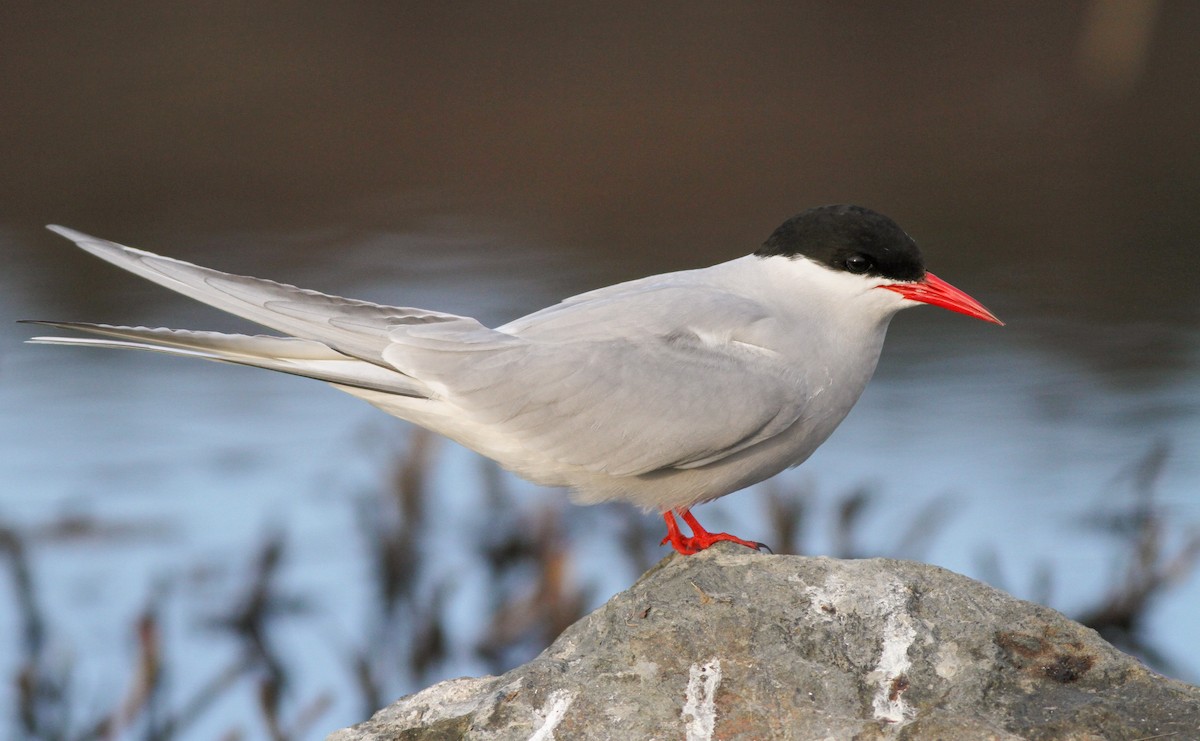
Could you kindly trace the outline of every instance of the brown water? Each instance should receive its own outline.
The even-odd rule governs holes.
[[[1191,278],[1200,271],[1200,258],[1188,241],[1200,225],[1200,140],[1195,75],[1200,59],[1192,33],[1200,24],[1200,10],[1188,3],[1161,4],[1139,54],[1122,67],[1120,50],[1142,38],[1125,23],[1101,55],[1133,80],[1088,59],[1091,22],[1086,4],[974,5],[950,2],[908,7],[788,3],[745,11],[725,3],[607,5],[585,11],[526,3],[498,12],[467,5],[396,10],[385,4],[351,4],[335,11],[318,2],[251,8],[235,2],[183,8],[137,1],[120,7],[10,5],[0,32],[5,113],[0,119],[0,221],[49,264],[63,258],[35,229],[52,220],[135,242],[194,240],[197,253],[236,232],[321,233],[306,249],[328,248],[348,233],[424,230],[432,223],[465,221],[584,259],[598,253],[621,261],[629,275],[711,261],[752,248],[781,219],[811,204],[862,202],[892,215],[918,237],[941,270],[978,278],[1023,305],[1113,320],[1197,319]]]

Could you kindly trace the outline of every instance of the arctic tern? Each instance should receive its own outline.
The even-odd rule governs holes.
[[[768,478],[807,459],[848,414],[874,372],[890,319],[901,309],[927,303],[997,324],[1003,323],[974,299],[927,272],[916,244],[892,219],[863,207],[838,205],[813,208],[785,221],[755,253],[705,268],[652,276],[586,292],[491,330],[471,317],[341,298],[271,281],[224,273],[96,238],[60,226],[48,227],[93,255],[182,294],[288,336],[250,335],[70,322],[32,322],[97,337],[35,336],[34,343],[141,349],[269,369],[322,380],[393,415],[446,436],[538,484],[570,488],[580,503],[620,500],[662,513],[668,530],[664,541],[686,556],[725,540],[758,549],[762,544],[703,529],[689,509]],[[688,523],[692,535],[682,534],[674,515]]]

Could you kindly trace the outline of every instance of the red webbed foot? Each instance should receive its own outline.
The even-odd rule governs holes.
[[[742,539],[727,533],[711,533],[703,528],[687,507],[676,510],[692,531],[692,536],[683,536],[671,510],[664,512],[663,516],[667,527],[667,534],[659,545],[670,543],[676,551],[683,555],[692,555],[701,551],[720,541],[729,541],[755,550],[770,549],[762,543]]]

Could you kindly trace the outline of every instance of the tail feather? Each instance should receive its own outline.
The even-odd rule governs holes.
[[[144,350],[267,369],[315,379],[339,385],[418,398],[429,398],[432,394],[425,384],[405,374],[341,353],[318,341],[289,337],[233,334],[163,328],[134,327],[74,322],[28,321],[26,323],[88,333],[99,337],[75,337],[41,336],[30,338],[29,343]]]

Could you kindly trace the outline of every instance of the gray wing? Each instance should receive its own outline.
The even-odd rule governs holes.
[[[286,334],[323,343],[343,354],[382,365],[382,352],[389,342],[388,332],[398,326],[438,323],[466,328],[483,328],[474,319],[421,309],[387,306],[329,295],[268,280],[225,273],[93,237],[64,227],[51,225],[49,229],[71,240],[84,250],[119,267],[194,299]]]
[[[715,340],[685,329],[646,335],[642,320],[635,327],[611,326],[587,339],[565,341],[472,332],[452,339],[436,328],[413,328],[393,333],[394,344],[384,353],[388,362],[418,377],[473,420],[509,440],[556,461],[615,476],[632,476],[668,468],[692,468],[718,461],[783,432],[802,417],[807,396],[798,376],[773,352],[737,342],[735,337]],[[734,326],[744,319],[737,305],[724,302],[725,318]],[[691,292],[681,297],[704,300]],[[602,312],[611,319],[611,305]],[[590,313],[584,308],[575,319]]]

